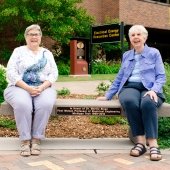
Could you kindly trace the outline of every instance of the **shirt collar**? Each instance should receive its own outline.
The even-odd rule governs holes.
[[[149,47],[148,47],[146,43],[142,52],[141,51],[141,56],[145,58],[147,55]],[[133,49],[131,50],[130,51],[129,56],[129,60],[134,60],[135,58],[134,59],[135,54],[135,50]]]
[[[149,47],[145,44],[144,48],[141,54],[141,56],[145,58],[147,56]]]

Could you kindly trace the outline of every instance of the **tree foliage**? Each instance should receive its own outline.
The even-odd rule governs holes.
[[[22,42],[24,39],[23,34],[27,26],[33,24],[39,24],[43,30],[43,34],[49,36],[62,44],[67,44],[70,38],[74,36],[86,36],[90,31],[90,26],[93,22],[93,18],[87,14],[85,9],[81,8],[79,4],[83,0],[0,0],[0,32],[6,30],[4,29],[9,28],[12,30],[15,37],[18,42]]]

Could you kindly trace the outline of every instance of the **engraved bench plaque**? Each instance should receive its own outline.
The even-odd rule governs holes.
[[[78,115],[93,115],[102,116],[106,116],[121,115],[121,109],[119,108],[112,108],[96,107],[57,107],[56,110],[57,115],[73,115],[71,116]]]

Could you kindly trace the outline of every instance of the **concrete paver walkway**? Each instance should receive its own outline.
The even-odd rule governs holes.
[[[99,139],[78,139],[72,138],[46,139],[41,143],[42,152],[40,156],[21,157],[19,154],[19,142],[18,138],[0,138],[0,170],[121,170],[143,170],[147,169],[152,170],[169,170],[170,166],[170,150],[168,149],[162,151],[163,155],[163,159],[158,162],[154,162],[149,160],[149,151],[145,154],[138,158],[133,157],[129,156],[129,149],[133,146],[129,139],[125,138],[121,138],[113,139],[109,138]]]
[[[110,84],[110,83],[109,79],[108,81],[106,80],[104,81],[98,80],[96,81],[82,81],[76,82],[78,81],[68,82],[57,82],[56,81],[55,86],[57,90],[61,90],[62,88],[66,88],[70,90],[71,94],[83,94],[92,95],[96,95],[99,93],[95,90],[97,90],[97,86],[101,84],[99,83],[105,82],[103,83]]]

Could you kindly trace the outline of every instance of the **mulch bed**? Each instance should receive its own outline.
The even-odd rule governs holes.
[[[128,137],[128,125],[114,124],[116,125],[109,125],[95,124],[90,121],[90,117],[88,116],[51,116],[46,129],[46,137],[56,138],[58,137],[63,138],[61,137],[70,138],[74,137],[77,138],[113,138],[124,138]],[[0,127],[0,137],[18,137],[18,133],[16,129],[15,130],[11,130],[7,128]],[[61,96],[58,98],[96,98],[96,96],[92,95],[68,95],[70,96],[62,97]],[[9,119],[14,119],[14,117],[12,116],[4,116],[0,115],[0,119],[5,117]]]

